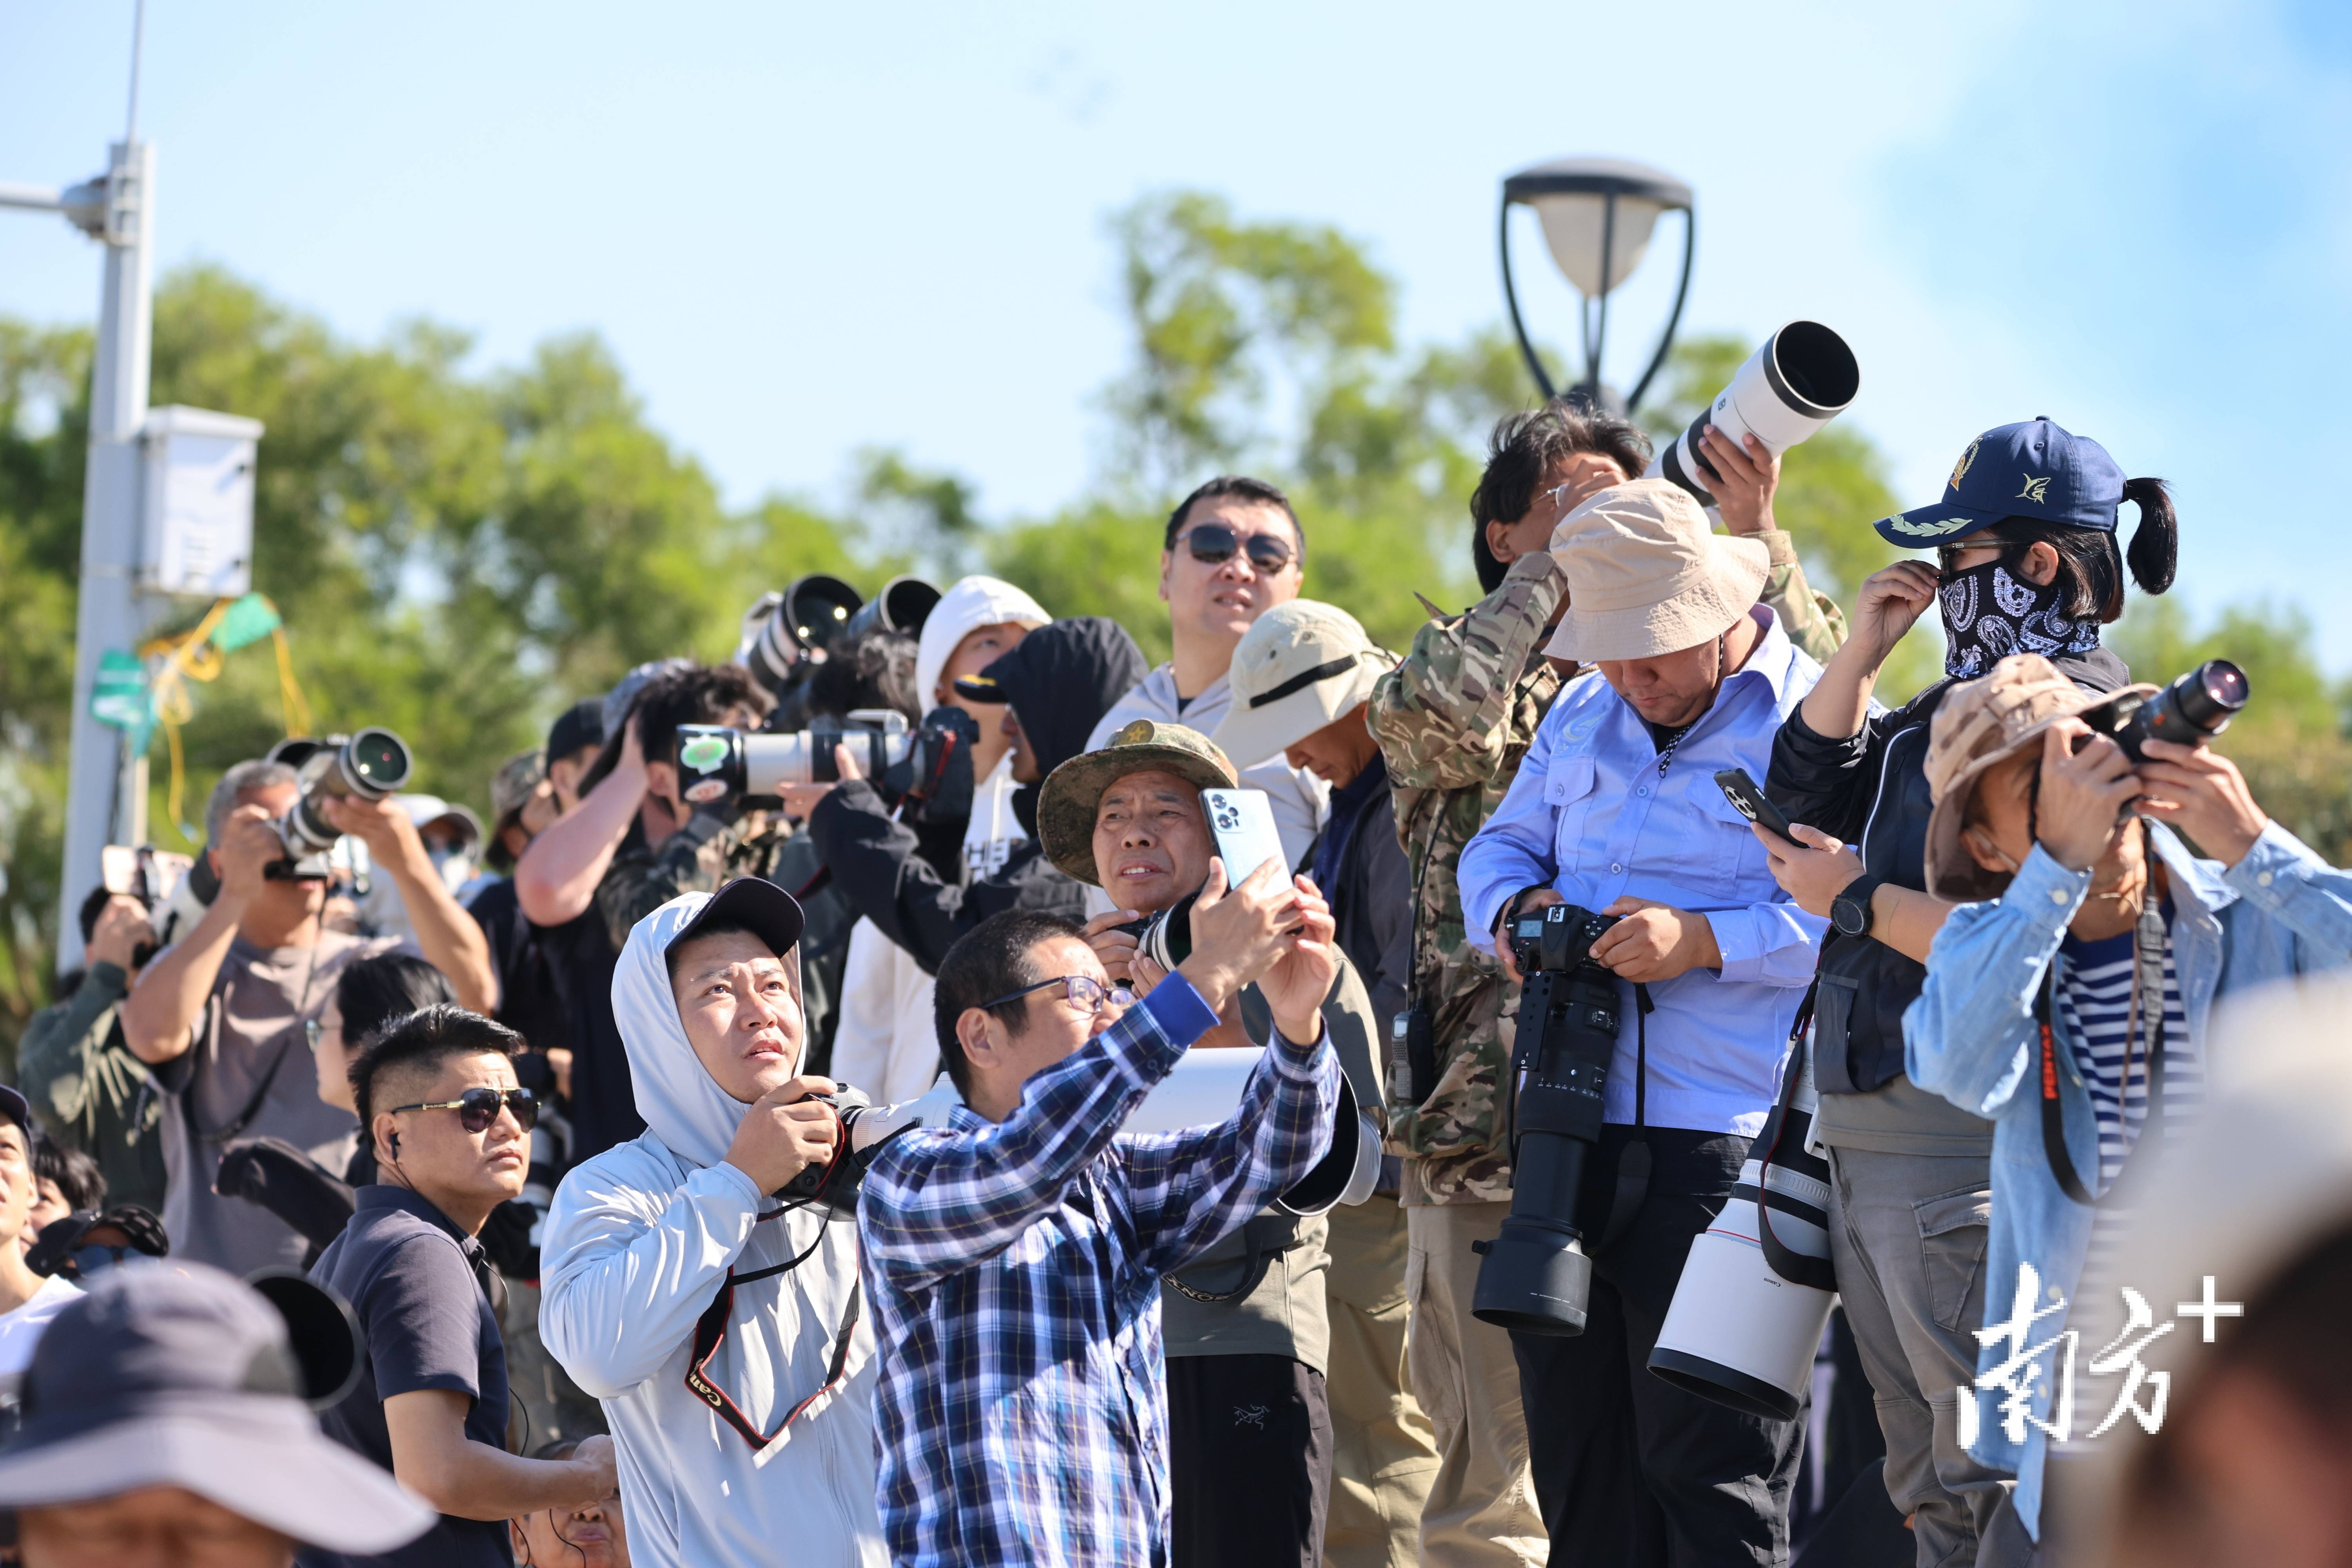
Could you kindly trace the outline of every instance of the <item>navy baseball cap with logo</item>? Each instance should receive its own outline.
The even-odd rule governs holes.
[[[1971,441],[1956,464],[1940,503],[1879,520],[1874,526],[1882,537],[1900,547],[1923,551],[1951,542],[2011,517],[2115,533],[2126,476],[2098,442],[2073,435],[2044,416],[1992,429]]]

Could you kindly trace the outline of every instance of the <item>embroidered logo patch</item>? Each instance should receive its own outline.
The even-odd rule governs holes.
[[[1956,491],[1977,455],[1981,441],[1979,437],[1971,441],[1956,464],[1950,477],[1949,487]]]
[[[2025,475],[2023,487],[2014,499],[2027,500],[2039,503],[2046,503],[2046,489],[2051,479]]]

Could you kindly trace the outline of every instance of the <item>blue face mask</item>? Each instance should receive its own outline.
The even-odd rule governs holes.
[[[1946,673],[1959,679],[1986,674],[2000,658],[2021,653],[2052,655],[2084,653],[2099,646],[2096,622],[2069,619],[2062,613],[2064,593],[2060,584],[2037,585],[2013,575],[2006,563],[1995,562],[1945,575],[1939,587],[1938,605],[1947,642]]]

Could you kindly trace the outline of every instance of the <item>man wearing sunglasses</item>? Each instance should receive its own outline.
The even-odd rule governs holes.
[[[1181,725],[1207,735],[1216,730],[1234,704],[1228,676],[1235,647],[1260,614],[1298,597],[1303,583],[1304,535],[1286,494],[1271,484],[1244,477],[1220,476],[1200,486],[1173,510],[1165,527],[1159,595],[1170,608],[1172,658],[1154,669],[1095,724],[1085,750],[1098,751],[1118,731],[1137,720]],[[1313,773],[1276,755],[1244,772],[1242,785],[1266,791],[1288,860],[1301,865],[1325,816],[1329,788]],[[1090,900],[1090,913],[1109,909],[1107,898]]]
[[[392,1027],[362,1057],[352,1073],[356,1108],[377,1160],[380,1183],[358,1189],[352,1220],[320,1258],[311,1277],[352,1303],[367,1349],[352,1391],[320,1418],[329,1436],[388,1470],[442,1515],[432,1530],[412,1543],[379,1557],[310,1555],[304,1563],[509,1564],[506,1520],[538,1510],[598,1503],[614,1494],[616,1469],[610,1438],[589,1437],[564,1461],[523,1459],[506,1451],[509,1386],[488,1260],[477,1237],[492,1210],[522,1190],[539,1107],[530,1091],[518,1087],[511,1058],[521,1043],[510,1029],[454,1005],[436,1003]]]
[[[853,1215],[786,1189],[805,1171],[831,1167],[843,1141],[833,1081],[802,1072],[808,1038],[798,958],[806,918],[798,903],[776,884],[748,877],[671,900],[633,926],[614,976],[613,1003],[646,1132],[576,1165],[559,1187],[541,1238],[541,1332],[544,1344],[583,1389],[600,1399],[614,1436],[632,1551],[648,1562],[707,1568],[762,1568],[781,1563],[879,1568],[887,1562],[875,1510],[874,1317],[860,1289]]]
[[[1171,1546],[1168,1407],[1181,1393],[1163,1386],[1160,1278],[1248,1223],[1260,1205],[1306,1175],[1326,1154],[1342,1080],[1319,1008],[1339,963],[1328,908],[1307,880],[1285,879],[1270,861],[1229,891],[1219,864],[1192,912],[1192,952],[1137,1005],[1126,1008],[1079,927],[1053,915],[1021,910],[991,918],[953,947],[937,974],[935,1020],[943,1057],[964,1101],[943,1129],[917,1129],[885,1145],[867,1174],[860,1224],[881,1339],[879,1505],[897,1563],[1165,1563],[1188,1560]],[[1227,1121],[1171,1133],[1122,1136],[1129,1114],[1217,1020],[1220,1007],[1255,980],[1272,1007],[1271,1042]],[[1246,1405],[1218,1411],[1231,1447],[1263,1453],[1280,1441],[1280,1412]],[[1262,1544],[1213,1560],[1227,1565],[1257,1562],[1307,1531],[1307,1520],[1256,1518],[1236,1499],[1235,1532],[1255,1526]]]

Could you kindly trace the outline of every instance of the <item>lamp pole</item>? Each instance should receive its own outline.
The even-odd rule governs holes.
[[[154,148],[136,139],[136,100],[143,3],[134,27],[131,110],[123,141],[111,145],[108,173],[68,190],[0,184],[0,206],[58,212],[106,247],[92,377],[78,610],[65,850],[58,939],[59,973],[81,959],[79,905],[101,879],[102,850],[109,842],[139,843],[145,837],[146,764],[121,732],[93,718],[89,703],[100,658],[108,649],[134,650],[150,626],[156,606],[139,593],[141,431],[148,412],[152,323],[152,226],[155,170]]]
[[[1658,216],[1677,210],[1685,218],[1685,245],[1675,302],[1663,335],[1624,407],[1629,416],[1637,408],[1670,350],[1687,295],[1695,250],[1695,207],[1689,185],[1660,171],[1622,159],[1557,159],[1507,176],[1498,218],[1498,245],[1504,289],[1515,334],[1531,374],[1547,398],[1560,395],[1527,331],[1516,293],[1509,243],[1511,208],[1522,205],[1536,211],[1556,264],[1580,295],[1580,336],[1585,360],[1584,377],[1566,394],[1596,407],[1602,403],[1601,361],[1606,341],[1610,294],[1641,264]]]

